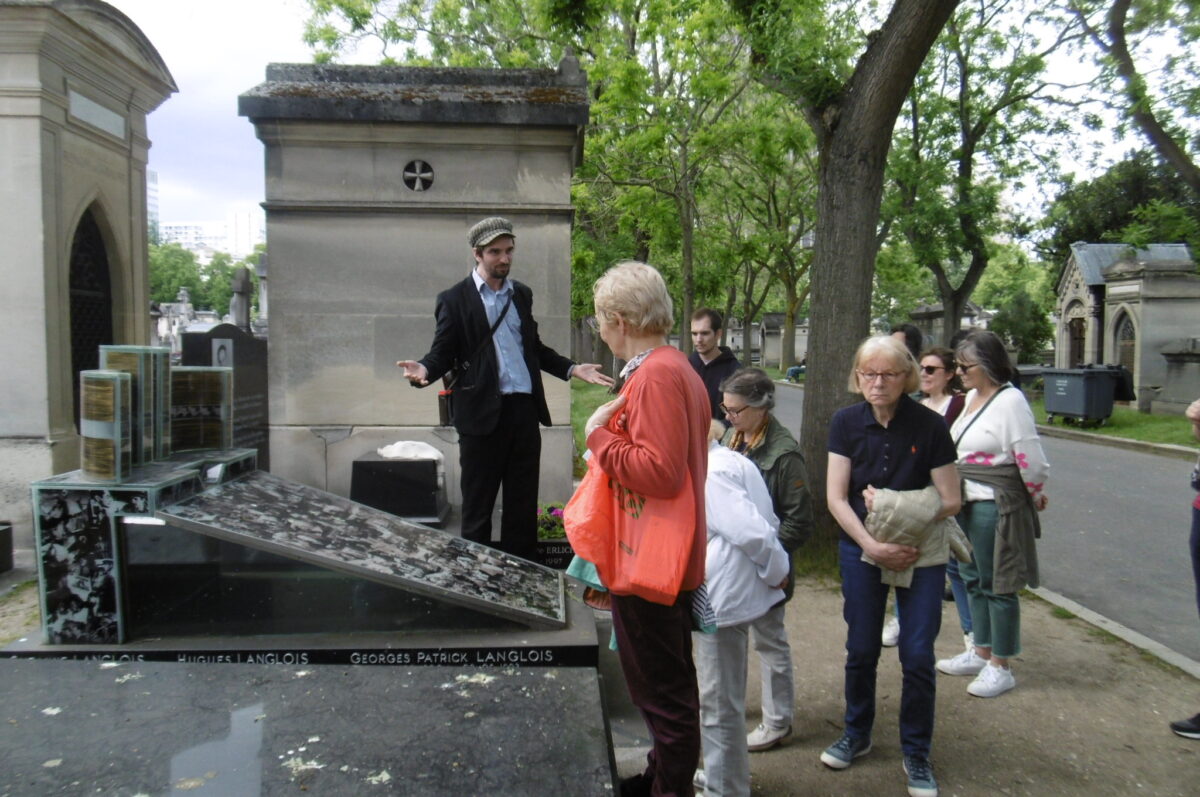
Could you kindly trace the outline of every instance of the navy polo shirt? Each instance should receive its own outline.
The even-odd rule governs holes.
[[[848,500],[861,521],[866,519],[867,511],[861,491],[868,486],[898,490],[923,489],[931,483],[931,470],[957,461],[957,454],[946,423],[940,414],[923,406],[906,395],[902,395],[894,416],[885,429],[875,418],[870,404],[864,401],[838,411],[831,420],[827,451],[847,457],[852,462]]]

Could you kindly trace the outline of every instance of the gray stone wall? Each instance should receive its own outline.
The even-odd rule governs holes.
[[[394,362],[423,356],[433,338],[435,296],[468,274],[473,263],[465,232],[478,218],[502,214],[514,223],[518,247],[511,276],[531,286],[542,340],[564,354],[570,351],[570,178],[580,153],[582,128],[587,118],[586,80],[572,58],[555,70],[477,70],[285,65],[268,66],[267,81],[239,97],[239,113],[250,118],[266,150],[266,208],[271,280],[270,399],[272,471],[347,496],[352,461],[366,452],[399,439],[428,441],[446,455],[448,497],[458,503],[457,441],[452,430],[438,427],[436,386],[416,391],[403,379]],[[555,428],[544,431],[540,496],[546,500],[564,500],[571,493],[568,384],[545,374],[544,382]],[[405,180],[405,171],[418,161],[423,181]]]
[[[145,117],[177,88],[154,47],[127,17],[99,0],[0,0],[0,167],[0,339],[0,369],[7,375],[0,385],[0,518],[16,521],[19,545],[30,540],[29,483],[78,466],[79,442],[75,429],[71,366],[70,255],[75,231],[85,213],[91,213],[99,226],[110,269],[114,343],[143,344],[148,341],[147,232],[145,171],[149,146]]]

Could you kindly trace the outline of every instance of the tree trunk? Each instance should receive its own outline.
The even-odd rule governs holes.
[[[948,347],[953,336],[960,328],[966,301],[965,297],[960,298],[957,292],[952,292],[949,297],[943,297],[943,333],[939,344]]]
[[[818,508],[817,535],[829,543],[836,539],[838,527],[828,512],[825,500],[826,450],[829,420],[837,410],[855,401],[845,386],[854,351],[869,331],[871,287],[877,246],[874,235],[882,193],[883,163],[887,147],[874,146],[877,159],[848,157],[845,149],[868,143],[863,140],[847,141],[834,140],[829,153],[822,154],[814,255],[811,274],[811,315],[801,444],[805,457],[814,506]]]
[[[732,321],[732,315],[737,295],[736,287],[731,284],[727,291],[725,304],[723,310],[723,327],[720,345],[730,346],[729,328]]]
[[[689,356],[693,349],[690,333],[690,321],[694,308],[693,242],[694,238],[694,196],[692,186],[688,183],[689,165],[687,144],[683,143],[680,152],[680,169],[682,184],[678,190],[678,201],[681,226],[682,315],[681,350]]]
[[[840,104],[814,115],[812,107],[804,108],[819,142],[819,192],[811,284],[810,344],[801,440],[817,515],[817,538],[832,544],[839,530],[825,503],[828,423],[833,413],[855,400],[844,388],[856,347],[869,331],[871,289],[878,244],[876,237],[885,165],[895,120],[923,60],[959,0],[896,0],[887,20],[858,63],[841,96]]]
[[[796,315],[800,304],[796,289],[795,282],[785,282],[786,296],[785,314],[781,333],[780,356],[780,368],[786,373],[787,368],[797,363],[795,339]]]
[[[742,300],[742,345],[739,360],[747,366],[752,365],[753,361],[752,353],[753,349],[752,320],[754,312],[753,305],[753,297],[754,281],[752,273],[745,284]],[[750,267],[748,263],[746,267],[749,271]]]

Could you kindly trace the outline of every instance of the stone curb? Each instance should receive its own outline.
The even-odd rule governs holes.
[[[1080,619],[1094,626],[1110,633],[1136,648],[1142,650],[1200,680],[1200,663],[1170,648],[1100,614],[1091,610],[1060,594],[1048,589],[1040,587],[1028,589],[1031,593],[1052,604],[1068,611]]]
[[[1121,438],[1043,424],[1037,424],[1039,434],[1054,437],[1160,455],[1193,462],[1200,451],[1186,446],[1167,444],[1159,444]]]

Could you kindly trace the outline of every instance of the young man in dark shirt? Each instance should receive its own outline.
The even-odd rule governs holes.
[[[691,333],[694,352],[689,357],[689,362],[700,376],[709,395],[713,418],[725,422],[725,414],[718,408],[723,397],[719,387],[724,380],[742,366],[728,347],[718,345],[721,333],[723,321],[720,312],[710,308],[701,308],[693,313],[691,320]]]

